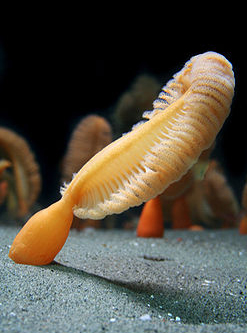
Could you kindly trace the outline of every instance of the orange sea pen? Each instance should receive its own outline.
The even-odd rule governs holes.
[[[226,178],[218,163],[214,160],[210,160],[203,179],[195,181],[190,191],[186,192],[186,200],[190,208],[190,213],[192,220],[196,222],[200,221],[208,227],[236,227],[236,223],[239,215],[239,206],[233,191],[228,183]]]
[[[11,173],[8,178],[7,209],[13,216],[21,217],[28,213],[30,208],[36,200],[40,192],[41,186],[41,177],[39,171],[39,167],[29,146],[25,139],[11,130],[6,128],[0,127],[0,155],[4,158],[11,162]]]
[[[9,256],[17,263],[37,265],[44,265],[50,263],[63,246],[68,236],[71,224],[73,218],[73,214],[70,201],[63,198],[59,201],[33,215],[17,235],[10,250]]]
[[[162,238],[164,233],[164,219],[163,215],[161,202],[159,196],[155,197],[157,198],[152,199],[145,203],[139,220],[137,230],[136,232],[138,237],[153,237]]]
[[[204,178],[202,186],[204,197],[206,201],[210,208],[213,217],[221,222],[223,227],[236,227],[236,224],[239,211],[239,206],[236,198],[233,191],[228,183],[226,178],[218,163],[213,160],[209,164],[209,166]]]
[[[154,103],[154,110],[150,112],[144,112],[144,117],[150,120],[134,127],[132,131],[107,146],[86,163],[73,179],[69,185],[62,189],[62,199],[53,205],[33,216],[27,223],[12,245],[9,256],[16,262],[30,264],[43,264],[52,259],[50,252],[50,245],[60,243],[56,250],[61,249],[61,245],[65,240],[73,217],[72,213],[81,218],[101,219],[107,215],[115,213],[120,213],[130,207],[138,205],[155,197],[162,192],[173,182],[183,176],[196,162],[202,151],[208,148],[213,142],[225,119],[228,115],[234,91],[234,77],[231,65],[223,56],[213,52],[208,52],[192,58],[185,66],[163,89],[158,98]],[[36,234],[40,224],[43,225],[42,230],[43,234],[39,238],[38,247],[33,239],[32,232]],[[57,251],[52,251],[54,257]]]

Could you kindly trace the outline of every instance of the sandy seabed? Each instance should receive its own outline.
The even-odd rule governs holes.
[[[247,332],[247,236],[239,235],[237,230],[214,230],[198,232],[167,230],[163,239],[152,239],[136,238],[134,232],[119,230],[88,230],[81,232],[71,231],[65,246],[55,259],[55,262],[47,266],[35,266],[17,265],[8,258],[8,251],[13,240],[18,231],[16,227],[0,226],[0,332],[9,332],[134,332]]]

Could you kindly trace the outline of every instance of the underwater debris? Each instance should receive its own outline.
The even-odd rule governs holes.
[[[62,190],[62,199],[32,216],[14,240],[9,253],[9,257],[18,263],[41,265],[50,263],[62,247],[68,235],[74,214],[81,218],[101,219],[107,215],[121,212],[151,199],[163,192],[170,184],[183,176],[197,161],[202,151],[211,146],[229,113],[234,90],[234,77],[231,64],[221,55],[213,52],[206,52],[191,59],[180,72],[175,75],[173,80],[169,81],[154,103],[154,110],[143,115],[150,120],[136,127],[124,136],[107,146],[86,163],[66,188]]]
[[[26,215],[31,207],[35,202],[40,192],[41,186],[41,177],[39,171],[39,167],[27,142],[21,136],[9,129],[0,127],[0,156],[10,162],[11,166],[10,170],[6,170],[1,176],[1,180],[7,182],[6,204],[8,213],[14,217],[22,217]]]
[[[142,321],[151,321],[152,319],[152,318],[149,314],[145,314],[141,316],[138,318]]]
[[[202,226],[198,224],[193,224],[195,225],[191,225],[188,229],[191,231],[203,231],[205,228]]]

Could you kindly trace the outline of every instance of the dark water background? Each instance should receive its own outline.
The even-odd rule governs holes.
[[[109,119],[116,103],[121,95],[139,74],[146,73],[156,76],[164,84],[178,71],[191,56],[211,50],[221,53],[233,64],[236,80],[236,90],[231,113],[218,137],[216,149],[213,155],[221,161],[230,182],[239,197],[247,175],[246,121],[244,117],[246,110],[246,95],[247,89],[245,79],[247,73],[244,58],[244,47],[242,39],[233,34],[228,35],[222,34],[222,28],[220,24],[214,29],[206,31],[205,35],[187,37],[186,30],[180,27],[181,37],[174,32],[168,35],[162,27],[150,24],[136,25],[134,29],[128,26],[128,17],[117,27],[103,19],[97,24],[91,21],[82,25],[83,18],[73,21],[73,17],[68,21],[66,16],[57,21],[54,16],[33,17],[17,21],[11,20],[1,28],[0,35],[0,125],[12,128],[27,139],[34,151],[40,164],[43,180],[43,187],[40,201],[50,203],[59,196],[59,166],[72,130],[78,120],[85,115],[91,113],[101,114]]]

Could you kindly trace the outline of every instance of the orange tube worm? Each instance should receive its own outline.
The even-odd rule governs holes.
[[[246,214],[241,218],[239,226],[239,233],[245,235],[247,234],[247,214]]]
[[[158,196],[154,198],[145,203],[139,221],[137,229],[137,236],[140,237],[151,237],[162,238],[164,233],[164,221],[161,202],[159,196]]]
[[[242,197],[242,205],[244,212],[243,210],[243,215],[240,221],[239,228],[239,233],[242,234],[247,234],[247,182],[246,182],[243,190]]]
[[[163,237],[164,231],[165,218],[168,216],[171,210],[171,218],[175,227],[178,228],[177,221],[178,223],[178,214],[173,214],[174,203],[181,196],[190,188],[193,183],[194,179],[192,169],[190,169],[186,174],[177,181],[168,186],[168,188],[161,194],[157,197],[146,202],[142,210],[141,215],[138,222],[137,231],[137,237]],[[188,209],[181,209],[180,212],[180,220],[189,219],[189,213]],[[165,211],[166,215],[163,214],[163,205]],[[184,221],[181,226],[184,227]],[[173,221],[174,217],[176,220],[176,222]],[[181,215],[186,213],[186,216]],[[179,210],[175,208],[176,212]]]
[[[30,247],[36,245],[34,241],[26,242],[25,232],[14,241],[9,254],[13,260],[20,263],[35,264],[48,263],[47,258],[43,261],[42,256],[49,252],[49,244],[58,242],[58,237],[64,240],[67,232],[58,235],[55,226],[66,225],[65,231],[72,223],[72,213],[81,218],[101,219],[107,215],[122,212],[130,207],[136,206],[155,197],[162,192],[173,182],[179,179],[195,164],[201,153],[211,145],[229,113],[234,90],[234,77],[231,64],[221,55],[213,52],[208,52],[192,58],[178,74],[164,87],[157,100],[154,101],[154,110],[150,112],[145,112],[143,116],[150,120],[135,127],[129,133],[107,146],[86,163],[73,179],[69,185],[62,189],[62,197],[60,201],[45,210],[38,213],[31,218],[24,227],[30,236],[39,223],[50,231],[43,234],[44,242],[40,237],[38,246],[33,252]],[[52,221],[53,228],[49,227],[48,221]],[[24,255],[28,250],[30,257]],[[40,257],[40,261],[36,262],[36,257]],[[56,250],[52,254],[56,256]]]

